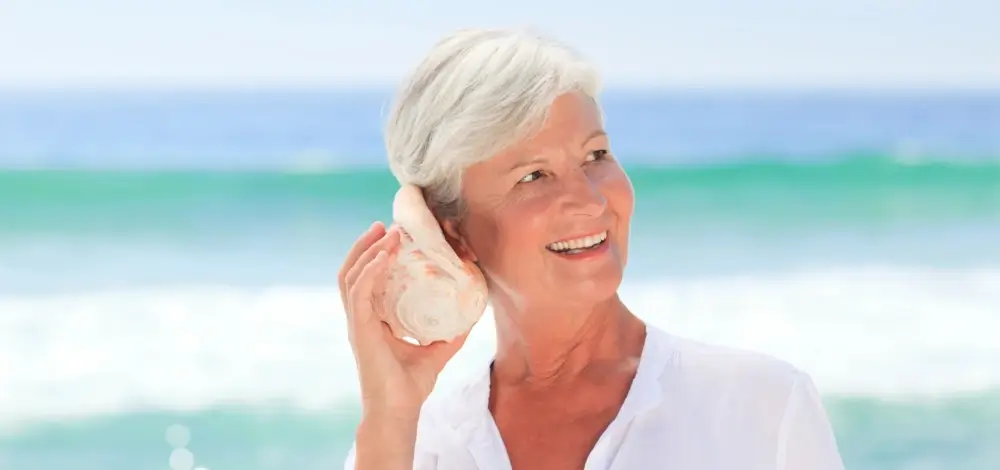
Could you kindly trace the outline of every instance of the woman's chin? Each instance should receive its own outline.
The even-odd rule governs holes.
[[[586,276],[557,278],[554,283],[552,293],[568,301],[578,302],[582,304],[593,304],[600,303],[616,295],[623,280],[623,273],[621,269],[604,269],[599,272],[591,273]]]

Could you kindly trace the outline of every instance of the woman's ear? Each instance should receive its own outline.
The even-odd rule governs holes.
[[[441,227],[447,241],[452,248],[461,259],[477,262],[478,260],[468,243],[466,238],[461,232],[459,224],[453,219],[447,219],[441,222]]]

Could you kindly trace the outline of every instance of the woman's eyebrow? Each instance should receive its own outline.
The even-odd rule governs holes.
[[[524,167],[530,166],[545,161],[545,157],[537,156],[525,161],[520,161],[514,164],[508,171],[508,173]]]
[[[607,133],[602,129],[597,129],[589,134],[582,142],[585,144],[594,139],[598,137],[607,136]]]

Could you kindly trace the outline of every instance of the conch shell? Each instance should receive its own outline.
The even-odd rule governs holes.
[[[403,185],[396,193],[393,204],[394,224],[401,229],[399,253],[389,268],[385,299],[388,307],[383,318],[395,336],[401,339],[411,338],[422,346],[437,341],[451,341],[470,330],[484,313],[487,302],[487,287],[483,274],[473,262],[460,259],[447,241],[440,226],[428,207],[420,188],[414,185]]]

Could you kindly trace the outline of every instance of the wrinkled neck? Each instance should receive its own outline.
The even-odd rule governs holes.
[[[597,305],[531,305],[515,310],[506,301],[495,302],[494,309],[497,337],[497,354],[492,369],[497,382],[545,386],[571,381],[599,369],[637,363],[645,337],[645,324],[630,312],[617,295]]]

